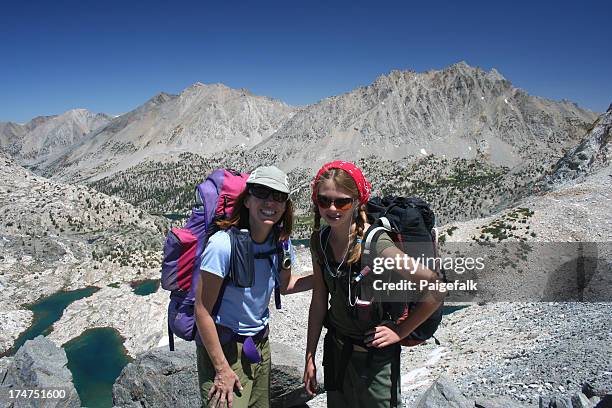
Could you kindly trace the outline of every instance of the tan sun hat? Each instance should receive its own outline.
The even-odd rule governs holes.
[[[290,190],[288,184],[288,176],[281,170],[274,166],[263,166],[255,169],[250,175],[246,182],[248,184],[257,184],[265,186],[280,192],[289,194]]]

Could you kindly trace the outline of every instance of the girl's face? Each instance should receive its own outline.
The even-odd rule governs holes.
[[[321,216],[332,228],[343,227],[349,228],[353,218],[353,214],[357,199],[352,196],[350,192],[336,185],[333,180],[325,180],[319,184],[317,199],[318,210]]]
[[[260,227],[266,229],[270,228],[275,224],[280,221],[286,209],[286,201],[280,202],[274,199],[274,194],[270,194],[265,198],[259,198],[249,193],[245,201],[245,207],[247,207],[249,211],[249,222],[251,228],[258,228]]]

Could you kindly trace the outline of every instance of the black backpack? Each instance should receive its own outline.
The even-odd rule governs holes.
[[[435,216],[428,203],[417,197],[405,197],[387,196],[383,198],[375,197],[368,201],[367,206],[368,222],[372,225],[364,234],[362,252],[362,263],[369,266],[376,255],[373,250],[380,235],[385,232],[390,235],[397,247],[412,258],[423,257],[432,258],[426,266],[438,273],[441,279],[446,280],[444,272],[434,260],[438,256],[437,239],[437,231],[435,227]],[[399,343],[403,346],[412,346],[420,344],[432,337],[440,324],[442,317],[443,303],[435,312],[409,335]],[[406,319],[418,303],[411,301],[382,302],[383,313],[390,320],[397,324]]]

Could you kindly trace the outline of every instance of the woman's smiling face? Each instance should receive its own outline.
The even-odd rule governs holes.
[[[326,199],[325,201],[351,198],[353,201],[349,208],[342,210],[339,209],[336,202],[331,203],[331,207],[325,208],[318,201],[318,209],[321,216],[326,222],[329,225],[333,228],[340,226],[344,226],[351,223],[353,216],[353,210],[355,206],[356,199],[350,193],[350,192],[336,185],[336,183],[332,180],[328,179],[321,182],[318,188],[318,195]],[[342,207],[339,203],[338,206]]]
[[[258,198],[250,194],[245,201],[245,207],[247,207],[249,211],[249,221],[252,227],[258,227],[270,228],[275,224],[281,220],[286,208],[286,202],[280,202],[273,199],[271,195],[264,199]]]

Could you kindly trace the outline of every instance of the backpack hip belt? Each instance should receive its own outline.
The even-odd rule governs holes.
[[[267,339],[269,335],[269,325],[267,325],[261,330],[253,336],[246,336],[235,333],[230,329],[221,325],[216,325],[220,343],[223,346],[232,341],[243,344],[243,353],[251,363],[259,363],[263,360],[255,345]]]
[[[268,324],[262,329],[253,336],[240,335],[232,331],[230,328],[217,324],[216,327],[220,342],[222,346],[226,344],[231,341],[234,341],[240,343],[244,343],[247,339],[251,338],[256,344],[268,338],[270,330]]]

